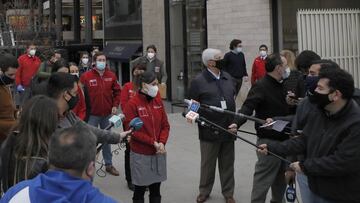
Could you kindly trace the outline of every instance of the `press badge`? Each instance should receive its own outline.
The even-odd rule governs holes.
[[[222,100],[221,103],[221,108],[223,109],[227,109],[226,101],[224,100]]]

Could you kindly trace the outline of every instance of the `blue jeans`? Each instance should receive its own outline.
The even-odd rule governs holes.
[[[108,120],[111,117],[109,116],[103,116],[105,117],[90,115],[88,122],[88,124],[89,124],[96,127],[100,126],[101,129],[103,129],[107,127],[110,124]],[[102,147],[102,153],[105,164],[105,166],[112,165],[112,160],[111,145],[109,144],[103,144]]]
[[[307,176],[302,173],[297,173],[296,176],[298,184],[300,188],[300,192],[303,203],[333,203],[333,202],[326,200],[319,196],[314,193],[309,189]]]

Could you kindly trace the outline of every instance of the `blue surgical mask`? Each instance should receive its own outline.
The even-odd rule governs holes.
[[[96,68],[99,70],[104,70],[106,66],[106,62],[98,61],[96,61]]]

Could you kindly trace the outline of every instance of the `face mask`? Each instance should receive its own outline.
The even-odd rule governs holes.
[[[76,73],[71,73],[71,75],[73,75],[77,77],[78,79],[79,77],[79,73],[78,72]]]
[[[155,54],[156,53],[147,53],[147,57],[150,59],[154,58]]]
[[[30,56],[35,56],[36,52],[36,50],[35,49],[31,49],[29,52]]]
[[[9,77],[4,74],[0,77],[0,82],[4,85],[8,85],[14,83],[14,79],[13,79]]]
[[[77,104],[79,100],[78,94],[77,96],[74,96],[69,93],[67,93],[71,96],[70,100],[67,101],[67,103],[70,111],[71,110],[77,105]]]
[[[83,64],[88,64],[89,60],[88,58],[82,58],[81,60]]]
[[[99,70],[104,70],[106,66],[106,62],[98,61],[96,61],[96,68]]]
[[[307,91],[308,91],[313,94],[317,86],[317,84],[319,80],[318,76],[306,76],[305,83]]]
[[[237,50],[235,51],[239,53],[242,52],[242,47],[238,47],[234,50]]]
[[[308,96],[309,97],[309,101],[314,104],[318,106],[321,109],[325,108],[325,106],[326,106],[332,102],[332,101],[329,100],[329,94],[331,94],[331,92],[327,94],[321,94],[315,91],[314,92],[313,94]]]
[[[152,97],[154,97],[152,98],[156,97],[156,96],[158,92],[158,86],[154,86],[152,85],[146,84],[147,88],[147,94]]]
[[[223,59],[215,61],[216,62],[215,67],[219,69],[220,70],[222,70],[226,65],[226,61]]]
[[[287,79],[289,77],[290,73],[290,69],[291,68],[287,67],[286,68],[282,75],[282,79]]]
[[[263,50],[262,49],[259,53],[261,57],[265,57],[267,54],[267,52]]]

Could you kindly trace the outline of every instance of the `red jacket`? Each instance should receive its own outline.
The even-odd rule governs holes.
[[[254,60],[252,68],[251,83],[253,85],[254,85],[256,81],[262,78],[266,75],[265,64],[266,59],[261,59],[261,57],[259,56]]]
[[[41,63],[41,61],[37,56],[31,57],[27,54],[22,54],[18,59],[19,66],[16,72],[16,77],[15,79],[16,85],[22,85],[25,87],[29,87],[32,79],[34,75],[36,75]]]
[[[83,89],[82,89],[79,84],[78,87],[78,92],[79,100],[76,106],[72,110],[76,115],[78,117],[82,120],[84,121],[86,117],[86,107],[87,109],[86,105],[84,93]]]
[[[83,85],[87,87],[90,99],[91,111],[91,115],[100,116],[107,116],[111,114],[112,107],[119,107],[121,89],[119,83],[118,85],[117,79],[114,73],[110,69],[106,68],[103,76],[100,76],[99,72],[95,69],[86,72],[81,75],[80,80]]]
[[[139,130],[134,132],[131,139],[130,144],[130,148],[133,152],[141,154],[149,155],[153,155],[157,152],[153,144],[156,141],[162,143],[165,145],[168,139],[170,128],[164,106],[161,99],[159,94],[153,99],[149,101],[145,95],[140,93],[135,95],[132,99],[131,98],[125,107],[124,112],[126,116],[124,124],[129,129],[128,125],[131,120],[136,117],[139,117],[144,123],[143,127]]]
[[[132,98],[136,95],[136,91],[133,90],[133,83],[131,82],[129,82],[125,84],[124,85],[122,88],[120,100],[120,103],[122,111],[124,111],[125,107],[125,106],[130,99]]]

